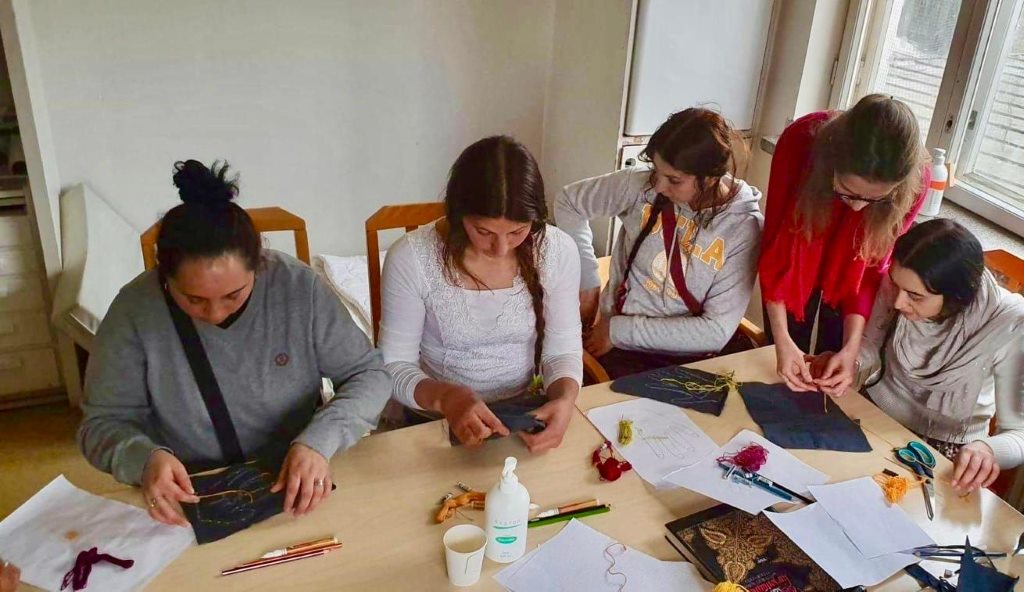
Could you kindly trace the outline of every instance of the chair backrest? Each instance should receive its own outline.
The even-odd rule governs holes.
[[[367,250],[367,258],[373,337],[373,342],[377,343],[381,316],[381,270],[378,231],[403,228],[408,232],[434,221],[444,216],[444,204],[440,202],[431,202],[384,206],[366,220],[365,227]]]
[[[986,265],[1001,285],[1008,290],[1019,293],[1024,292],[1024,260],[1002,250],[985,251],[984,257]]]
[[[296,257],[305,263],[310,264],[308,240],[305,220],[279,207],[265,207],[246,210],[253,222],[255,228],[259,233],[279,231],[292,231],[294,235]],[[146,270],[155,268],[157,264],[156,255],[156,242],[160,226],[158,221],[141,235],[141,246],[143,254],[144,266]]]

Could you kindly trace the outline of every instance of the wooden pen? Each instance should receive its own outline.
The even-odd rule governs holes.
[[[342,547],[342,542],[330,545],[311,548],[308,550],[271,558],[261,559],[236,566],[222,571],[220,575],[225,576],[243,572],[286,563],[308,558],[321,556]]]

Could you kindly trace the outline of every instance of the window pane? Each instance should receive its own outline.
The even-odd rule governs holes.
[[[998,56],[999,69],[994,76],[996,83],[993,93],[985,97],[985,103],[973,107],[985,121],[979,121],[980,144],[972,167],[972,175],[993,192],[1020,208],[1024,208],[1024,199],[1021,195],[1024,190],[1024,11],[1017,16],[1016,22]]]
[[[890,9],[889,17],[879,43],[878,65],[867,91],[890,95],[908,104],[918,118],[923,139],[927,136],[962,0],[891,0],[880,9]]]

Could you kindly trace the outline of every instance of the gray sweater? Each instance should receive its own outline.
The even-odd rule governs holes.
[[[194,320],[245,454],[281,454],[294,442],[305,444],[329,459],[338,451],[352,446],[373,427],[391,392],[391,383],[379,356],[336,297],[308,266],[282,253],[267,249],[245,311],[226,329]],[[168,448],[189,468],[223,465],[223,457],[211,421],[171,319],[156,271],[147,271],[122,288],[102,322],[86,374],[84,419],[78,433],[79,446],[90,463],[124,483],[138,484],[149,455],[158,448]],[[337,395],[317,411],[322,376],[332,379]]]
[[[756,275],[763,217],[759,209],[760,191],[738,180],[739,193],[714,219],[708,228],[696,228],[694,211],[685,205],[676,205],[677,223],[675,248],[692,241],[692,251],[683,250],[682,259],[687,288],[703,306],[703,314],[693,316],[677,292],[667,270],[667,255],[659,221],[640,248],[630,275],[628,296],[621,316],[614,313],[615,293],[622,280],[629,251],[639,235],[656,196],[649,186],[649,170],[631,168],[576,182],[565,187],[555,201],[556,224],[575,239],[581,255],[581,290],[600,286],[589,220],[604,217],[617,217],[622,223],[613,249],[610,276],[601,296],[601,315],[611,315],[610,334],[613,346],[623,349],[685,355],[720,351],[735,332],[747,308]]]

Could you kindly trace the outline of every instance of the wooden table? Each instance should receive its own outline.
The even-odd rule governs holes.
[[[440,526],[432,521],[440,498],[460,481],[478,489],[488,490],[498,478],[505,456],[519,458],[518,474],[536,503],[545,508],[594,496],[615,506],[610,513],[584,519],[587,524],[621,542],[663,560],[681,559],[664,538],[666,522],[715,505],[714,501],[684,489],[656,492],[632,471],[615,483],[600,482],[590,464],[591,453],[603,440],[581,412],[631,397],[611,392],[605,384],[583,389],[578,405],[580,412],[572,421],[561,448],[532,457],[516,437],[490,442],[477,451],[450,447],[441,422],[374,435],[331,461],[337,490],[314,514],[296,520],[281,515],[226,539],[186,551],[148,587],[147,591],[266,590],[453,590],[446,578],[441,534],[462,517]],[[930,523],[925,517],[923,499],[916,488],[908,494],[902,505],[939,544],[963,544],[965,535],[992,550],[1011,550],[1024,527],[1024,517],[988,490],[961,500],[944,483],[937,483],[936,521]],[[839,481],[876,473],[896,466],[889,462],[891,443],[906,443],[913,435],[857,394],[849,394],[839,402],[848,415],[861,420],[875,452],[860,454],[793,450],[798,457]],[[218,577],[219,570],[259,556],[267,550],[336,533],[345,548],[323,557],[227,577]],[[775,382],[773,347],[697,363],[696,368],[713,371],[736,370],[736,379]],[[686,411],[720,445],[744,427],[759,432],[736,393],[732,393],[720,417]],[[491,577],[504,566],[485,560],[483,577],[473,590],[501,590]],[[887,591],[920,589],[912,579],[900,574],[874,589]],[[560,531],[557,525],[529,530],[529,549]],[[1024,574],[1024,558],[995,560],[998,568]],[[126,490],[110,497],[141,504],[137,490]],[[940,456],[937,474],[948,479],[952,465]],[[464,512],[482,526],[483,512]],[[937,574],[952,564],[931,564]]]

